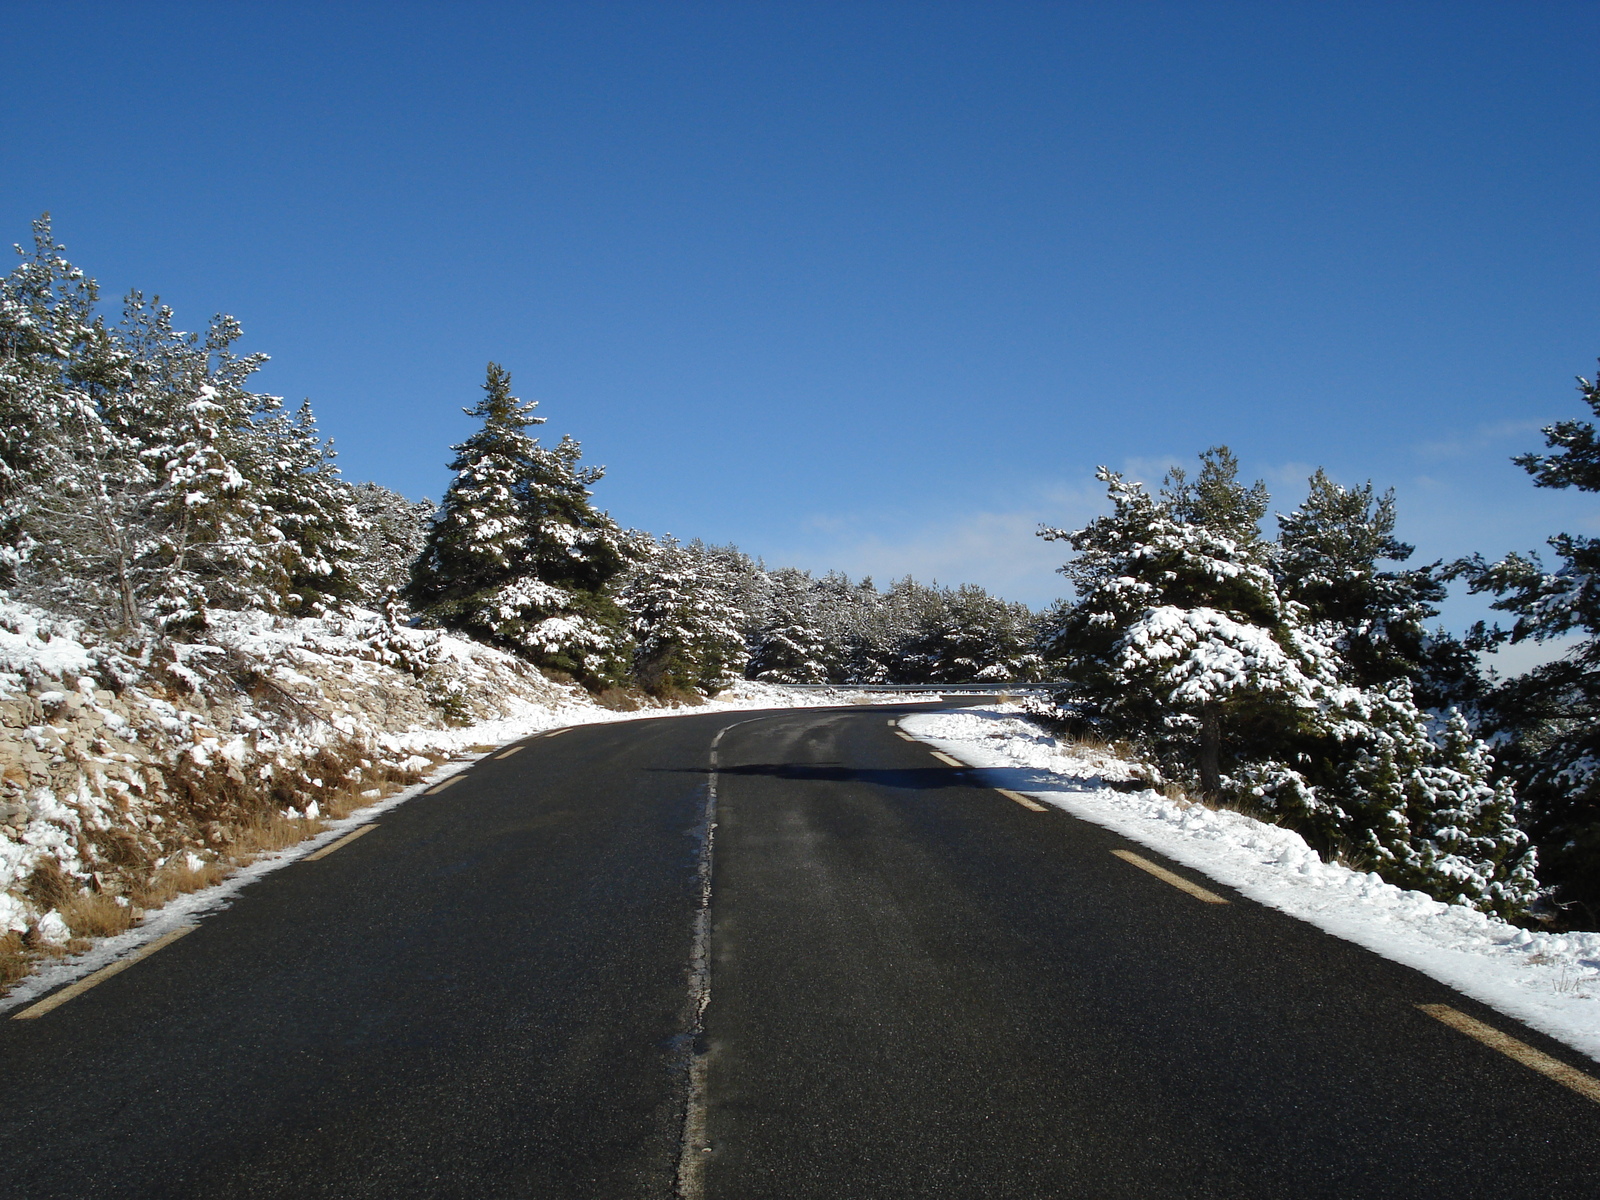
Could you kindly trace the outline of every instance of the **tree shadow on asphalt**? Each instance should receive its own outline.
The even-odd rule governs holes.
[[[814,764],[749,764],[745,765],[717,767],[715,773],[722,776],[767,777],[795,781],[864,783],[903,789],[927,789],[974,785],[976,781],[960,768],[943,767],[887,769],[855,768]],[[674,773],[710,775],[709,768],[653,768]]]
[[[889,769],[855,768],[826,764],[769,763],[718,767],[718,775],[761,777],[798,781],[867,783],[899,789],[920,790],[958,786],[988,788],[1005,788],[1021,792],[1051,792],[1089,790],[1102,785],[1098,779],[1062,777],[1041,769],[1018,767],[972,768],[933,767]],[[710,768],[656,768],[677,773],[710,774]]]

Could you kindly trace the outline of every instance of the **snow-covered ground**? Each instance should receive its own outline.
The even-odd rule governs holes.
[[[1446,904],[1334,863],[1324,863],[1297,833],[1233,812],[1170,800],[1150,790],[1127,792],[1107,786],[1107,781],[1132,779],[1130,764],[1111,755],[1054,740],[1008,705],[991,708],[910,715],[899,723],[908,734],[974,767],[988,769],[994,782],[1111,829],[1258,901],[1419,971],[1600,1061],[1600,933],[1553,934],[1527,931],[1463,906]]]

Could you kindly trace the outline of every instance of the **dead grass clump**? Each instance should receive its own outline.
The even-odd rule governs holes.
[[[256,855],[285,849],[321,832],[324,827],[320,820],[295,816],[286,816],[278,811],[258,815],[236,830],[232,848],[234,856],[242,861],[248,861]]]
[[[633,689],[609,687],[594,695],[593,699],[601,707],[614,711],[631,712],[639,710],[642,706],[642,696]]]
[[[32,968],[31,958],[27,953],[22,937],[17,933],[7,931],[0,939],[0,992],[31,972]]]
[[[191,867],[185,858],[169,863],[149,881],[130,897],[133,903],[141,909],[157,909],[179,895],[197,891],[221,881],[228,873],[226,866],[217,862],[204,862],[197,868]]]
[[[40,910],[47,912],[52,909],[58,909],[76,894],[76,886],[54,857],[46,856],[39,861],[32,872],[25,887],[26,894]]]
[[[73,934],[81,938],[106,937],[126,932],[133,925],[134,913],[131,905],[120,905],[111,897],[103,894],[76,895],[60,906],[60,914]]]
[[[358,760],[356,766],[346,773],[345,783],[319,800],[320,809],[332,818],[341,819],[358,810],[389,796],[418,781],[444,760],[430,754],[430,765],[421,770],[402,770],[392,764],[374,763],[367,759]],[[472,752],[487,752],[495,747],[473,747]]]

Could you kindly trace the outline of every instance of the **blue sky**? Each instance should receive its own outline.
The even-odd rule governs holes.
[[[1592,85],[1600,6],[1587,4],[656,3],[642,4],[0,5],[14,43],[0,82],[0,240],[25,241],[30,218],[51,209],[60,239],[113,297],[133,285],[162,295],[191,327],[223,309],[244,321],[247,347],[272,354],[263,387],[313,404],[349,476],[436,498],[489,358],[610,473],[597,498],[627,525],[738,544],[774,563],[980,583],[1038,605],[1060,594],[1059,548],[1031,537],[1039,521],[1071,525],[1095,511],[1097,463],[1157,478],[1167,463],[1226,442],[1287,506],[1317,463],[1343,482],[1393,486],[1420,558],[1535,546],[1556,529],[1599,531],[1591,498],[1534,490],[1508,456],[1539,445],[1539,425],[1580,411],[1571,380],[1600,357],[1600,95]],[[1448,611],[1457,626],[1479,609],[1461,600]]]

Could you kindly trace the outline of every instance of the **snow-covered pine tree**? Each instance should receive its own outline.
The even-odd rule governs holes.
[[[1151,743],[1181,772],[1194,772],[1208,793],[1245,800],[1313,838],[1325,852],[1349,854],[1396,882],[1508,914],[1530,902],[1532,860],[1513,821],[1514,797],[1491,777],[1492,758],[1455,713],[1435,738],[1404,677],[1366,689],[1336,645],[1346,632],[1328,598],[1351,593],[1319,590],[1324,582],[1352,584],[1328,565],[1328,548],[1364,531],[1369,547],[1381,551],[1384,515],[1326,489],[1320,497],[1358,528],[1308,530],[1312,522],[1291,520],[1293,552],[1308,556],[1319,543],[1323,554],[1297,581],[1315,579],[1311,600],[1330,605],[1328,619],[1308,625],[1308,607],[1278,594],[1271,548],[1254,536],[1267,499],[1263,488],[1239,485],[1231,456],[1211,451],[1194,484],[1175,474],[1160,499],[1106,471],[1114,512],[1073,533],[1045,532],[1070,539],[1080,557],[1063,569],[1078,587],[1078,599],[1063,612],[1053,641],[1090,704],[1116,733]],[[1357,633],[1371,632],[1366,609],[1353,615]],[[1342,546],[1347,568],[1362,553]]]
[[[1043,661],[1034,649],[1035,635],[1032,616],[1024,605],[1002,601],[977,585],[965,584],[953,589],[937,589],[936,602],[920,606],[916,624],[900,645],[901,661],[916,665],[917,672],[926,682],[961,683],[981,681],[1020,681],[1038,678]]]
[[[339,477],[332,445],[321,440],[310,404],[306,400],[292,418],[280,412],[258,425],[264,453],[258,453],[261,493],[272,522],[285,539],[288,592],[284,600],[285,610],[297,614],[311,614],[362,598],[361,562],[363,525],[354,490]]]
[[[1452,573],[1468,580],[1471,592],[1495,594],[1494,608],[1515,617],[1510,629],[1478,629],[1481,644],[1576,638],[1563,657],[1503,683],[1490,701],[1496,725],[1511,741],[1502,751],[1515,775],[1546,876],[1573,917],[1590,928],[1600,928],[1600,538],[1559,532],[1547,541],[1560,563],[1548,568],[1537,553],[1512,553],[1490,564],[1478,555],[1453,564]],[[1540,487],[1600,492],[1600,434],[1591,420],[1568,419],[1543,429],[1547,453],[1528,452],[1513,459]],[[1591,414],[1600,418],[1600,378],[1578,378],[1579,393]]]
[[[1079,555],[1060,570],[1074,583],[1078,596],[1046,643],[1064,657],[1091,718],[1120,735],[1146,740],[1181,773],[1193,772],[1206,793],[1221,791],[1224,770],[1283,742],[1307,723],[1326,675],[1325,653],[1299,627],[1296,613],[1281,602],[1257,526],[1268,501],[1262,484],[1246,487],[1237,481],[1237,464],[1224,446],[1202,454],[1202,469],[1192,484],[1182,472],[1173,472],[1159,501],[1140,485],[1102,467],[1097,476],[1107,485],[1114,511],[1075,531],[1044,528],[1042,537],[1068,541]]]
[[[635,644],[634,674],[640,685],[653,695],[666,696],[690,689],[712,694],[741,677],[747,658],[733,561],[697,542],[685,546],[669,535],[646,546],[619,589],[620,602],[629,615]]]
[[[596,687],[618,681],[626,672],[630,648],[622,614],[609,585],[626,565],[623,534],[612,520],[591,505],[589,486],[601,478],[601,469],[580,467],[581,447],[569,437],[549,449],[524,431],[544,421],[532,415],[537,403],[524,404],[510,393],[510,374],[491,362],[484,387],[485,397],[466,414],[483,419],[482,428],[455,449],[451,469],[456,473],[414,572],[408,596],[425,619],[511,649],[543,668],[563,672]]]
[[[807,572],[786,568],[769,573],[771,588],[761,626],[756,636],[747,668],[747,676],[757,680],[776,683],[821,683],[829,680],[828,648],[820,630],[814,606],[814,581]]]
[[[96,444],[96,453],[104,455],[95,407],[98,394],[118,385],[126,370],[126,358],[95,312],[98,294],[95,282],[65,259],[65,248],[55,240],[48,212],[33,223],[33,252],[14,247],[21,261],[0,282],[0,587],[14,586],[32,544],[28,519],[45,492],[58,489],[62,467],[72,465],[74,445],[85,440]]]
[[[358,602],[367,608],[387,610],[409,583],[413,565],[422,553],[437,511],[431,500],[413,501],[376,483],[365,482],[352,486],[353,501],[360,520],[356,528],[359,568],[355,573],[358,585]]]
[[[174,630],[203,622],[206,608],[279,610],[288,589],[292,546],[274,521],[263,476],[271,461],[257,417],[270,417],[282,404],[276,397],[250,392],[246,383],[266,361],[265,354],[235,355],[232,347],[242,333],[236,320],[223,314],[213,319],[204,336],[175,330],[170,309],[133,291],[128,298],[120,334],[132,357],[132,385],[108,395],[101,407],[103,418],[118,438],[134,446],[149,471],[149,489],[141,498],[143,541],[136,570],[142,602],[163,629]]]
[[[1344,854],[1393,883],[1427,891],[1439,898],[1507,916],[1519,916],[1536,896],[1535,857],[1526,834],[1516,826],[1517,800],[1510,781],[1495,778],[1493,757],[1459,712],[1450,711],[1435,734],[1428,716],[1413,703],[1408,682],[1400,680],[1381,689],[1345,690],[1330,712],[1330,731],[1339,748],[1316,766],[1321,782],[1313,788],[1320,817],[1333,819],[1331,831]]]
[[[1407,678],[1424,704],[1442,706],[1472,699],[1482,689],[1473,657],[1456,639],[1427,627],[1446,591],[1439,565],[1400,571],[1379,569],[1380,562],[1402,563],[1414,550],[1394,537],[1396,514],[1393,490],[1376,495],[1371,483],[1348,489],[1332,481],[1320,467],[1310,478],[1308,498],[1291,513],[1277,516],[1280,527],[1274,562],[1283,596],[1305,607],[1307,621],[1338,649],[1352,684],[1377,688]]]

